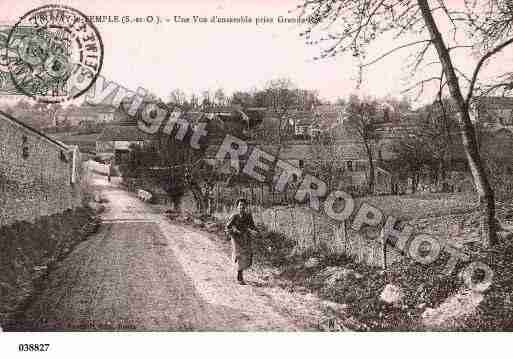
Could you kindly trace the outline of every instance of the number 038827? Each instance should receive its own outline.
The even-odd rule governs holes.
[[[48,351],[50,344],[19,344],[18,347],[18,351],[25,352],[44,352]]]

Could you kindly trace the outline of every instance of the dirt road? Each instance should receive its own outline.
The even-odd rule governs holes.
[[[131,194],[107,182],[104,177],[95,174],[94,183],[101,186],[102,194],[108,201],[102,224],[98,233],[78,246],[49,274],[44,287],[12,329],[17,330],[138,330],[180,331],[203,330],[235,331],[252,330],[316,330],[324,314],[321,302],[313,296],[294,293],[253,281],[249,272],[248,279],[253,285],[241,286],[235,282],[229,257],[205,235],[174,224]]]

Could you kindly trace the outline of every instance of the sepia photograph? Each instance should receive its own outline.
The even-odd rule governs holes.
[[[398,357],[399,345],[410,356],[505,355],[495,342],[513,329],[513,69],[513,4],[512,0],[52,0],[0,0],[0,353],[10,358],[31,351],[54,357],[105,355],[138,355],[162,355],[159,346],[176,345],[175,356],[293,356],[345,355]]]

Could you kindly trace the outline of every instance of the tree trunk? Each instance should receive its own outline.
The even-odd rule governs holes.
[[[447,169],[448,171],[449,165],[448,166],[449,161],[446,155],[442,161],[441,160],[440,167],[440,177],[442,186],[441,187],[441,191],[445,193],[445,192],[449,192],[450,190],[448,182],[449,179]]]
[[[271,166],[272,170],[270,171],[269,172],[267,181],[268,181],[270,191],[271,191],[273,197],[273,201],[274,201],[274,197],[275,191],[274,184],[273,182],[276,170],[276,167],[278,163],[282,148],[282,147],[281,139],[279,142],[277,151],[276,151],[274,160]]]
[[[195,200],[197,208],[201,215],[207,214],[208,206],[207,200],[206,199],[201,190],[201,189],[197,183],[193,181],[191,181],[189,185],[190,188]]]
[[[373,157],[372,153],[371,146],[368,142],[364,142],[366,150],[369,163],[369,173],[368,186],[369,194],[374,194],[375,176],[375,170],[373,161]]]
[[[429,31],[432,40],[443,68],[451,96],[458,108],[463,146],[480,201],[480,208],[482,213],[481,220],[481,233],[485,247],[491,246],[496,243],[495,206],[494,193],[491,187],[479,152],[475,129],[470,118],[468,106],[463,97],[455,71],[448,50],[440,33],[433,17],[427,0],[417,0],[425,23]]]

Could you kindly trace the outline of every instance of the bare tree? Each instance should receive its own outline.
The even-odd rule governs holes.
[[[478,147],[475,130],[469,111],[472,100],[476,94],[485,90],[491,91],[498,88],[513,90],[511,72],[502,74],[490,85],[483,84],[479,81],[480,75],[487,62],[512,43],[513,10],[509,0],[465,0],[464,6],[450,8],[444,0],[435,0],[432,5],[426,0],[315,0],[303,2],[300,8],[310,18],[310,23],[303,34],[309,43],[323,45],[320,58],[332,57],[345,52],[351,52],[354,57],[359,59],[361,74],[365,68],[398,51],[408,48],[420,48],[413,57],[410,64],[411,76],[416,83],[409,89],[419,89],[419,95],[431,83],[437,83],[438,92],[448,91],[457,110],[463,146],[469,167],[479,196],[482,214],[481,227],[485,246],[492,245],[496,242],[495,204],[494,195]],[[392,33],[396,41],[413,36],[418,36],[416,40],[401,43],[377,57],[369,60],[367,56],[368,46],[380,38],[383,33]],[[455,63],[455,51],[472,51],[477,57],[473,71],[468,74]],[[445,21],[451,26],[450,33],[444,37],[440,31],[440,24]],[[462,31],[466,31],[469,36],[462,36]],[[434,76],[425,75],[434,70]],[[468,62],[472,57],[464,58]]]
[[[150,141],[141,146],[132,146],[130,161],[122,171],[124,176],[141,178],[159,186],[166,191],[169,197],[176,205],[188,190],[192,193],[198,211],[201,215],[210,214],[213,209],[209,200],[213,185],[218,175],[218,170],[207,163],[205,152],[207,146],[205,138],[200,139],[199,148],[194,148],[189,145],[194,132],[192,124],[190,123],[183,138],[177,139],[176,134],[180,129],[179,125],[173,128],[171,133],[160,132],[152,136]],[[160,109],[167,112],[167,116],[174,111],[174,107],[167,105],[161,101],[152,101]],[[142,112],[140,109],[135,115],[137,119],[141,120]],[[187,120],[186,111],[181,119]]]
[[[369,166],[368,181],[368,190],[370,194],[374,193],[375,177],[375,169],[374,148],[377,137],[375,127],[378,117],[379,104],[376,100],[368,99],[361,99],[355,96],[351,96],[346,109],[347,117],[347,128],[357,136],[365,149]]]
[[[175,193],[178,197],[183,196],[186,190],[190,190],[194,198],[198,212],[202,215],[212,214],[212,205],[210,201],[210,195],[218,175],[217,169],[207,163],[205,153],[207,145],[205,137],[200,144],[200,148],[194,148],[189,145],[191,137],[194,131],[191,123],[187,128],[187,132],[184,138],[180,140],[176,139],[176,132],[179,128],[174,128],[171,134],[159,133],[157,141],[157,149],[161,166],[168,169],[164,177],[165,184],[167,184],[169,195]],[[167,107],[168,114],[172,112],[172,108]],[[165,106],[160,103],[159,106]]]
[[[453,161],[458,142],[456,136],[458,127],[454,107],[447,98],[438,100],[431,104],[422,107],[417,110],[413,118],[405,118],[409,122],[400,133],[392,139],[392,148],[397,158],[389,163],[395,170],[400,169],[412,179],[412,191],[415,192],[422,169],[429,169],[437,185],[443,184],[443,192],[448,190],[446,179]],[[407,126],[412,123],[416,123],[414,127]]]
[[[242,91],[238,91],[234,92],[230,99],[230,104],[233,105],[238,105],[244,108],[248,107],[255,106],[254,97],[253,99],[253,94],[248,92]]]
[[[169,102],[170,102],[175,105],[182,106],[184,105],[187,100],[186,94],[180,89],[173,89],[175,90],[171,91],[169,98]]]
[[[422,139],[425,147],[431,152],[434,160],[434,164],[433,171],[436,173],[437,181],[445,182],[456,151],[458,149],[457,144],[461,142],[457,140],[456,136],[458,132],[457,112],[449,99],[445,98],[440,98],[432,104],[421,109],[420,125],[416,132],[417,137]]]
[[[319,94],[317,90],[297,89],[295,90],[297,98],[296,102],[298,107],[299,108],[305,111],[310,111],[316,106],[320,104],[321,102],[319,98]]]
[[[274,123],[271,124],[265,133],[266,142],[276,145],[275,161],[274,162],[272,168],[275,168],[280,156],[282,149],[285,144],[286,132],[287,117],[297,103],[297,97],[295,91],[295,86],[289,78],[278,78],[268,82],[267,86],[264,91],[266,105],[272,114],[271,119]],[[274,175],[270,174],[268,179],[271,191],[274,191],[272,183]]]
[[[428,137],[425,132],[421,131],[415,133],[411,133],[403,137],[392,145],[392,149],[396,156],[393,160],[390,161],[390,167],[394,168],[395,171],[405,174],[411,179],[411,189],[412,193],[416,192],[422,171],[427,167],[432,169],[437,161],[436,154],[429,145]]]
[[[295,106],[297,103],[297,98],[294,92],[295,86],[291,80],[287,78],[280,78],[269,81],[264,91],[266,104],[272,115],[271,115],[276,121],[276,128],[277,132],[272,136],[273,140],[278,146],[278,156],[282,146],[284,137],[285,123],[287,120],[287,116]]]
[[[214,97],[216,105],[220,107],[225,106],[226,104],[227,97],[226,96],[223,89],[221,88],[220,88],[215,91]]]
[[[308,170],[309,172],[325,182],[330,190],[340,189],[338,187],[339,182],[343,179],[345,172],[345,159],[335,136],[330,132],[326,131],[310,139],[311,145],[311,152],[312,158],[308,166]]]
[[[194,93],[192,93],[190,99],[190,105],[192,109],[197,109],[199,106],[199,97]]]
[[[201,105],[204,111],[205,110],[212,106],[212,98],[210,90],[204,90],[202,93],[202,98]]]

